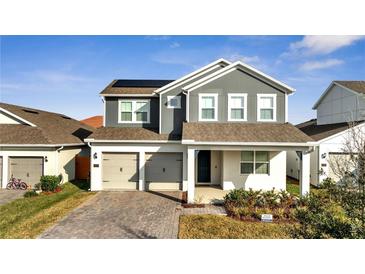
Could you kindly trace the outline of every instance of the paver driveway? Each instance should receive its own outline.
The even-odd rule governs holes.
[[[10,202],[13,200],[20,198],[22,198],[25,192],[26,191],[20,190],[14,190],[0,189],[0,205],[2,205]]]
[[[95,239],[106,238],[176,238],[178,231],[178,224],[180,212],[179,208],[181,196],[181,192],[150,192],[135,191],[131,192],[100,192],[80,207],[75,210],[53,227],[43,233],[39,238],[91,238]]]

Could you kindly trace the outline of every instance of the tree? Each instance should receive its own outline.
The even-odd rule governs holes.
[[[365,233],[365,127],[361,124],[354,122],[350,122],[346,136],[345,134],[342,150],[342,155],[337,155],[331,158],[330,163],[330,167],[333,173],[337,177],[338,181],[336,185],[329,188],[330,196],[339,202],[353,222],[355,224],[359,222],[361,223],[361,230],[359,233]]]

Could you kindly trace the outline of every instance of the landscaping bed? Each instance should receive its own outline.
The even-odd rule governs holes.
[[[287,223],[266,223],[255,221],[256,222],[248,221],[242,221],[231,218],[230,217],[214,215],[184,215],[180,217],[179,233],[178,236],[181,239],[290,239],[291,237],[290,231],[295,224]]]
[[[78,187],[77,184],[65,183],[56,192],[50,193],[49,191],[36,195],[31,195],[27,198],[18,199],[11,202],[0,207],[0,238],[35,238],[46,229],[61,219],[69,212],[81,204],[96,193],[87,192]]]

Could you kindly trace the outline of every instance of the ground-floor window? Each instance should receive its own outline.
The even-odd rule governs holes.
[[[269,152],[265,151],[243,151],[241,152],[240,173],[245,175],[252,174],[269,174],[270,168]]]

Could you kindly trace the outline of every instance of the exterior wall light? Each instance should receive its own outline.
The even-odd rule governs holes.
[[[46,162],[48,162],[48,159],[46,155],[44,158],[45,163]]]
[[[97,154],[96,151],[93,155],[93,159],[97,159]]]
[[[322,159],[325,159],[326,157],[326,153],[323,153],[321,156]]]

